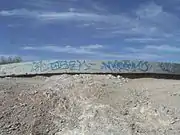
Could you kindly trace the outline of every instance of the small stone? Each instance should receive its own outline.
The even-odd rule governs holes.
[[[47,134],[50,130],[48,129],[46,129]]]
[[[34,94],[37,94],[39,92],[35,91],[34,90]]]
[[[125,82],[126,83],[128,83],[128,79],[126,77]]]
[[[62,133],[61,132],[57,132],[57,133],[54,134],[56,135],[61,135]]]
[[[107,75],[108,79],[112,79],[112,75],[110,74]]]
[[[33,114],[33,117],[37,117],[36,113],[34,116]]]
[[[20,103],[21,108],[22,107],[27,106],[27,104],[25,103]]]
[[[118,79],[122,79],[122,76],[118,75],[117,77]]]

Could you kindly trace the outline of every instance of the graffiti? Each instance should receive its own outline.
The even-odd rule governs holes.
[[[0,66],[0,74],[1,74],[5,75],[6,73],[6,68],[2,66]]]
[[[17,66],[15,65],[11,66],[13,65],[9,66],[5,65],[6,66],[0,66],[0,74],[5,75],[8,73],[10,73],[14,74],[17,70]]]
[[[32,63],[32,67],[31,72],[44,72],[49,70],[50,69],[49,64],[46,63],[42,61],[37,61],[39,62],[34,62]]]
[[[159,65],[162,71],[173,73],[174,73],[175,67],[175,65],[171,63],[160,63]]]
[[[119,61],[115,60],[116,61],[112,61],[102,62],[102,64],[101,69],[104,70],[109,70],[115,72],[121,72],[122,70],[131,71],[141,71],[146,72],[150,70],[152,66],[152,65],[145,61],[138,61],[136,62],[128,60]]]
[[[60,73],[64,72],[69,73],[75,72],[74,73],[80,72],[78,73],[119,73],[117,72],[126,73],[154,73],[159,74],[157,73],[172,74],[176,74],[180,75],[180,64],[178,63],[165,63],[153,62],[141,61],[121,60],[98,61],[84,60],[50,60],[48,61],[39,61],[23,63],[15,64],[0,65],[0,76],[17,75],[35,74],[48,73]]]
[[[59,70],[57,69],[64,70],[69,70],[67,69],[72,70],[76,70],[78,71],[83,70],[87,70],[92,69],[90,68],[94,65],[93,63],[89,63],[84,60],[85,61],[73,60],[71,61],[58,61],[51,63],[50,64],[51,70]]]
[[[88,62],[84,60],[85,61],[75,60],[67,61],[65,60],[61,60],[63,61],[58,61],[47,63],[41,61],[37,62],[33,62],[33,64],[31,72],[43,72],[51,70],[53,71],[56,70],[70,70],[74,71],[87,70],[94,69],[92,68],[95,64],[96,63],[92,64],[94,63],[88,63]]]

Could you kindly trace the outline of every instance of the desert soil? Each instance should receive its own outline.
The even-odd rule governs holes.
[[[0,135],[180,135],[180,80],[155,79],[151,78],[132,79],[124,78],[120,76],[115,77],[111,75],[57,75],[59,76],[43,77],[38,76],[30,78],[0,78]]]

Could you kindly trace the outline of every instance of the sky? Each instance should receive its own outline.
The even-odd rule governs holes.
[[[26,61],[58,59],[68,60],[72,59],[97,60],[140,60],[155,61],[180,62],[180,0],[0,0],[0,56],[19,56]]]

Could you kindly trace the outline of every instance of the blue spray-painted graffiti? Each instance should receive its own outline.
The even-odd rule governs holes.
[[[0,66],[0,74],[1,74],[5,75],[6,73],[6,68],[2,66]]]
[[[97,64],[93,63],[91,63],[84,60],[85,61],[75,60],[67,61],[65,60],[63,60],[61,61],[50,62],[50,63],[40,61],[38,62],[34,62],[32,68],[31,72],[35,71],[36,72],[44,72],[50,70],[50,71],[53,70],[51,71],[58,70],[74,70],[72,71],[76,70],[74,71],[87,70],[91,70],[89,69],[93,70],[93,66]]]
[[[112,61],[102,62],[102,64],[101,69],[104,70],[109,70],[113,72],[121,72],[122,70],[129,71],[141,71],[145,72],[149,71],[152,67],[153,66],[146,61],[136,61],[138,62],[127,60],[120,61],[114,60],[116,61]]]
[[[33,62],[31,72],[44,72],[49,70],[50,68],[48,63],[41,61],[36,61],[38,62]]]
[[[74,60],[72,61],[57,61],[49,64],[51,65],[51,70],[55,70],[59,69],[64,70],[62,69],[66,70],[64,69],[74,70],[78,70],[78,71],[82,69],[87,70],[91,68],[91,66],[85,61]]]
[[[162,71],[169,72],[170,73],[174,73],[175,67],[175,65],[171,63],[160,63],[159,65]]]

